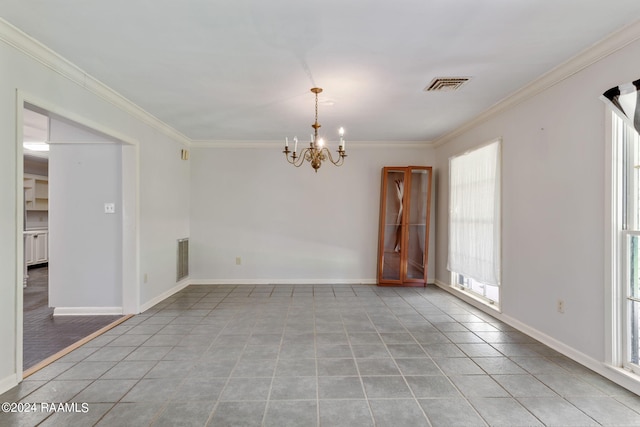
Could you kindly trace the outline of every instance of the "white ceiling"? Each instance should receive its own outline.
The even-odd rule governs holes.
[[[335,130],[342,124],[347,130],[347,140],[368,141],[431,141],[463,124],[533,80],[617,30],[640,19],[640,0],[323,0],[111,0],[107,1],[47,0],[0,0],[0,15],[144,109],[193,140],[243,141],[281,141],[286,136],[306,139],[312,130],[314,102],[311,86],[323,87],[318,119],[328,139],[335,139]],[[434,77],[473,77],[459,91],[432,93],[422,91]]]

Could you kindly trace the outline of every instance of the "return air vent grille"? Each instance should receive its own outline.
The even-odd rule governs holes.
[[[185,278],[187,278],[189,274],[189,239],[187,238],[177,240],[177,276],[176,281],[178,282]]]
[[[448,77],[446,78],[442,77],[433,79],[429,85],[423,90],[428,91],[454,91],[458,89],[468,81],[470,80],[470,77]]]

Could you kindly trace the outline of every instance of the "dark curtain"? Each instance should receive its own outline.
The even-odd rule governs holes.
[[[604,92],[603,97],[610,102],[614,109],[616,109],[623,117],[627,118],[630,124],[634,127],[636,131],[640,133],[640,78],[632,83],[616,86]],[[629,103],[622,102],[621,97],[626,97],[629,96],[635,96],[635,106],[629,106]]]

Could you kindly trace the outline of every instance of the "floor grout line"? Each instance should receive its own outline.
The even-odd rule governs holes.
[[[74,396],[89,396],[97,390],[118,390],[118,380],[104,381],[111,370],[122,363],[117,374],[130,375],[132,384],[127,383],[96,422],[107,424],[121,423],[124,416],[149,416],[143,425],[192,420],[197,425],[211,425],[242,417],[246,425],[272,425],[287,416],[319,425],[344,423],[355,409],[362,416],[351,424],[375,425],[409,416],[411,425],[435,425],[474,422],[480,425],[495,425],[498,416],[510,417],[506,424],[536,423],[562,425],[562,416],[573,416],[585,422],[604,422],[590,405],[619,405],[640,425],[640,398],[604,382],[543,345],[496,320],[480,316],[474,308],[436,288],[387,289],[368,285],[332,286],[304,285],[299,288],[310,292],[296,293],[296,286],[286,286],[288,296],[281,299],[273,285],[268,292],[256,292],[257,286],[236,285],[225,287],[199,285],[186,288],[143,313],[109,331],[99,347],[74,361],[41,371],[43,382],[27,379],[24,392],[15,391],[18,400],[56,399],[47,386],[76,387]],[[569,412],[549,414],[538,410],[535,390],[522,396],[512,388],[536,380],[556,393],[550,402]],[[276,383],[280,386],[298,386],[307,393],[315,383],[315,395],[276,394]],[[469,384],[494,384],[504,397],[493,397],[481,389],[469,390]],[[209,390],[195,399],[206,406],[190,413],[184,405],[186,397]],[[552,372],[563,372],[577,388],[563,384],[558,393]],[[295,357],[313,360],[313,372],[306,361],[287,367],[287,362]],[[89,359],[109,360],[127,352],[121,360],[80,365]],[[157,357],[148,363],[126,364],[137,357]],[[61,423],[61,414],[47,414],[47,422]],[[113,365],[99,375],[100,363]],[[337,296],[347,289],[354,293],[353,297]],[[601,394],[580,396],[581,389]],[[510,367],[521,369],[522,373],[510,373]],[[409,413],[394,413],[400,408],[407,408]],[[506,409],[515,409],[521,421]],[[308,411],[314,403],[317,410],[312,415]],[[482,363],[492,357],[496,363]],[[0,423],[8,416],[0,413]],[[446,408],[455,403],[456,410]]]

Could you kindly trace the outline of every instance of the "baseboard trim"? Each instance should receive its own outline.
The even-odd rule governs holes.
[[[378,283],[375,279],[355,279],[351,280],[339,279],[192,279],[189,284],[196,285],[293,285],[297,284],[304,285],[312,285],[316,284],[321,285],[353,285],[364,284],[369,285]]]
[[[2,394],[19,384],[20,380],[16,374],[12,374],[0,380],[0,394]]]
[[[176,284],[174,287],[153,298],[140,306],[140,313],[144,312],[167,298],[183,289],[189,285],[192,281],[188,279],[184,279]]]
[[[607,364],[597,360],[538,330],[510,316],[504,314],[466,295],[462,292],[439,280],[434,281],[438,287],[448,292],[487,314],[509,325],[553,349],[563,355],[577,362],[621,386],[635,393],[640,395],[640,379],[624,370]]]
[[[587,355],[544,333],[532,328],[516,319],[506,315],[502,315],[504,322],[548,346],[553,349],[616,383],[625,388],[637,394],[640,394],[640,380],[628,374],[622,375],[623,370],[611,366],[597,360]]]
[[[55,307],[53,315],[56,316],[85,316],[108,315],[122,315],[123,311],[122,307]]]

